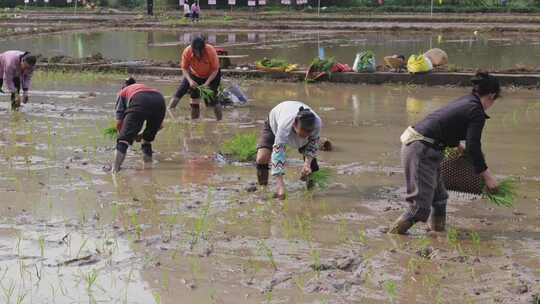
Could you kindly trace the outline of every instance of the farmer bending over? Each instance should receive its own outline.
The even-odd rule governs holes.
[[[300,150],[299,151],[304,157],[304,163],[301,171],[302,179],[309,181],[308,177],[311,173],[319,170],[316,158],[319,147],[319,136],[322,123],[318,115],[314,112],[306,105],[297,101],[284,101],[271,110],[269,116],[262,129],[257,147],[257,158],[256,156],[258,184],[263,185],[267,185],[269,176],[269,163],[271,163],[271,174],[277,178],[277,190],[276,197],[280,199],[285,199],[285,186],[284,179],[286,155],[286,145]]]
[[[4,81],[5,81],[8,92],[11,93],[11,106],[14,111],[19,108],[21,103],[20,90],[23,89],[23,95],[22,102],[27,103],[29,99],[28,92],[31,84],[31,80],[36,61],[36,57],[27,52],[12,50],[0,54],[0,92],[3,92],[2,88]]]
[[[147,122],[145,128],[142,134],[142,143],[141,147],[143,154],[143,160],[146,164],[152,161],[152,148],[151,143],[160,129],[165,116],[166,108],[164,97],[158,91],[143,84],[137,84],[134,78],[128,78],[125,82],[123,89],[119,92],[116,107],[116,114],[118,135],[115,160],[113,168],[113,173],[118,172],[123,162],[129,145],[132,145],[143,126],[143,122]]]
[[[183,79],[180,86],[171,101],[170,108],[174,109],[177,105],[179,101],[186,93],[190,93],[191,99],[191,119],[198,119],[200,115],[200,103],[201,95],[198,87],[202,85],[210,88],[214,95],[209,102],[211,106],[214,106],[214,112],[217,120],[222,120],[222,110],[221,105],[216,99],[221,79],[221,75],[219,61],[217,53],[215,49],[212,45],[205,43],[205,39],[199,36],[193,39],[191,45],[184,50],[182,55],[181,64]]]
[[[441,177],[440,165],[445,156],[443,152],[446,147],[457,147],[463,152],[465,148],[459,142],[466,139],[466,149],[472,160],[474,171],[482,176],[488,189],[493,192],[499,186],[494,176],[487,167],[481,147],[481,138],[484,125],[488,117],[485,112],[491,107],[499,96],[501,90],[498,80],[486,73],[480,72],[472,80],[473,88],[471,94],[460,98],[432,113],[413,127],[409,127],[401,136],[402,148],[401,152],[402,164],[405,170],[406,184],[406,200],[409,204],[408,210],[399,217],[389,233],[405,234],[417,221],[425,222],[430,219],[429,228],[434,231],[444,231],[446,220],[446,208],[448,196]]]

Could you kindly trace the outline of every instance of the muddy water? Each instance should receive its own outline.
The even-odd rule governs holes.
[[[264,57],[280,57],[296,63],[307,64],[316,56],[335,56],[339,61],[352,64],[355,54],[362,50],[373,50],[376,54],[380,65],[384,56],[398,53],[406,56],[423,52],[434,47],[443,48],[450,56],[450,63],[459,67],[495,69],[506,69],[518,66],[533,67],[538,66],[538,51],[540,47],[540,38],[533,35],[474,34],[473,31],[459,34],[432,34],[405,32],[398,34],[387,34],[364,32],[352,34],[343,34],[328,32],[315,33],[311,32],[289,33],[264,32],[264,31],[245,32],[203,31],[211,43],[225,48],[233,55],[249,55],[245,58],[233,59],[235,63],[251,63]],[[193,35],[189,32],[156,32],[112,31],[107,32],[73,33],[39,36],[27,38],[16,38],[0,44],[0,51],[8,49],[28,49],[46,56],[65,55],[76,57],[84,57],[99,52],[110,58],[133,60],[150,59],[164,61],[171,60],[178,61],[180,52],[190,41]]]
[[[19,113],[9,113],[6,96],[1,97],[0,116],[3,122],[0,138],[1,198],[0,264],[4,303],[11,291],[11,303],[24,296],[24,302],[84,303],[88,302],[139,303],[385,303],[389,302],[448,303],[476,302],[529,303],[540,291],[540,232],[539,227],[540,167],[537,161],[540,121],[540,92],[521,90],[506,91],[502,100],[493,108],[483,141],[489,165],[496,174],[520,176],[520,196],[514,209],[495,208],[484,201],[451,196],[449,217],[452,234],[426,235],[424,225],[418,225],[409,237],[389,237],[383,231],[402,210],[402,176],[397,153],[399,133],[407,126],[453,98],[463,95],[463,89],[390,86],[311,85],[247,81],[239,83],[252,99],[247,107],[226,109],[224,122],[215,123],[209,110],[201,122],[189,123],[186,102],[168,119],[155,144],[156,156],[152,169],[142,170],[140,148],[136,145],[128,154],[124,171],[115,179],[101,169],[109,164],[114,143],[100,134],[111,122],[118,79],[65,76],[47,77],[38,73],[31,102]],[[270,190],[245,191],[255,179],[251,165],[221,163],[214,155],[221,143],[239,132],[256,132],[273,104],[286,99],[305,100],[322,116],[325,126],[323,135],[333,139],[335,151],[321,153],[322,163],[334,172],[330,188],[307,194],[298,180],[299,155],[292,150],[288,178],[289,199],[283,203],[272,200]],[[174,90],[173,82],[149,78],[146,82],[170,95]],[[471,234],[479,236],[480,242],[472,242]]]

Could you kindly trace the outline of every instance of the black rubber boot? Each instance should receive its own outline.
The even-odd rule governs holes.
[[[407,234],[407,232],[414,224],[413,220],[412,220],[406,215],[401,215],[396,221],[391,228],[388,233],[393,234]]]
[[[149,163],[152,162],[152,154],[153,156],[152,145],[149,143],[144,143],[141,145],[141,149],[143,153],[143,160],[145,163]]]
[[[214,113],[217,121],[221,121],[223,116],[223,113],[222,106],[219,102],[215,102],[217,103],[214,106]]]
[[[14,93],[12,93],[11,96],[11,109],[14,111],[18,111],[20,107],[21,103],[20,97]]]
[[[119,172],[121,168],[121,166],[125,158],[126,154],[127,153],[123,153],[117,150],[116,150],[114,163],[113,165],[112,172],[113,174]]]
[[[269,175],[269,169],[268,164],[257,164],[257,176],[259,185],[263,186],[267,186],[268,185]]]
[[[440,202],[436,202],[432,205],[430,214],[429,225],[429,230],[437,232],[441,232],[445,231],[446,217],[446,201],[442,201]]]
[[[198,119],[200,116],[200,105],[198,104],[191,104],[191,119]]]

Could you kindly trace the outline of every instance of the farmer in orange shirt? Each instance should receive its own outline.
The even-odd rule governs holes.
[[[222,119],[222,110],[221,105],[217,100],[217,93],[221,79],[221,75],[219,61],[217,53],[213,46],[205,42],[204,38],[197,36],[192,41],[191,45],[186,48],[183,52],[181,62],[181,68],[184,76],[180,86],[171,101],[170,108],[174,109],[177,105],[179,101],[186,93],[190,93],[191,99],[191,119],[198,119],[200,115],[200,103],[201,95],[198,86],[206,86],[214,92],[212,100],[205,100],[206,106],[213,106],[217,121]]]

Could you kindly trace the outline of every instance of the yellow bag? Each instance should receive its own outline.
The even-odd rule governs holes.
[[[411,55],[408,60],[407,64],[407,68],[408,72],[413,74],[420,73],[424,73],[428,72],[432,70],[432,66],[430,61],[423,55]]]

